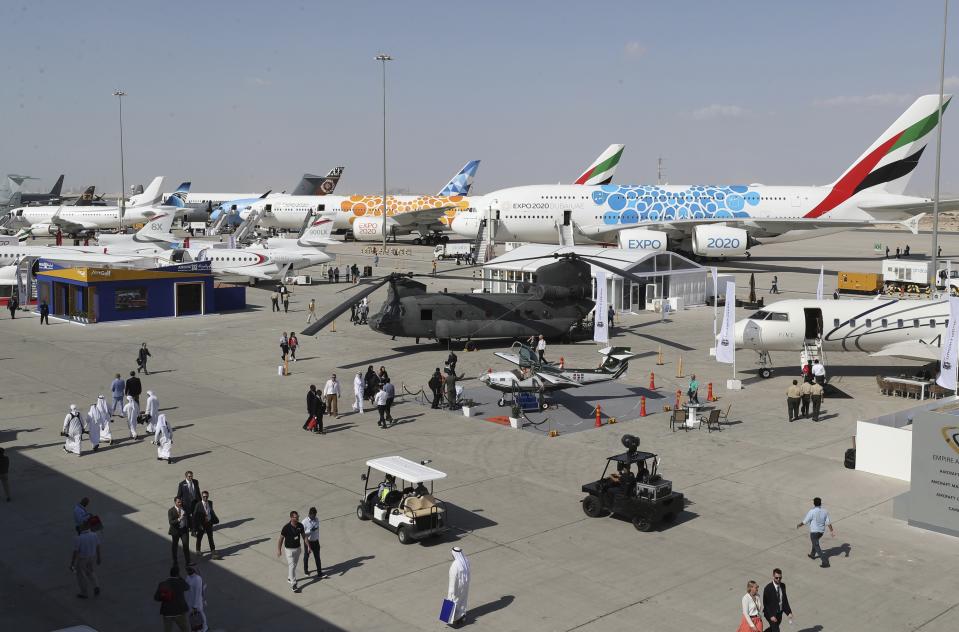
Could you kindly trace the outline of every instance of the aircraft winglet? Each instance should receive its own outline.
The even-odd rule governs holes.
[[[917,235],[919,231],[919,223],[921,219],[925,216],[925,212],[920,214],[916,215],[900,223],[914,235]]]

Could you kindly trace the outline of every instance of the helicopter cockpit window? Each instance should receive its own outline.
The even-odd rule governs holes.
[[[420,320],[425,321],[431,321],[433,318],[433,309],[420,309]]]
[[[761,310],[748,317],[749,319],[754,320],[765,320],[769,318],[769,313],[765,311]]]

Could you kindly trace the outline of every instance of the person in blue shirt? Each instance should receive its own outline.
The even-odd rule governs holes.
[[[73,507],[73,516],[76,530],[78,534],[81,532],[81,527],[86,524],[92,516],[87,509],[89,502],[89,498],[84,497]]]
[[[812,548],[811,552],[807,556],[811,559],[820,558],[822,567],[829,566],[820,546],[820,540],[828,526],[831,535],[835,535],[827,509],[823,508],[821,498],[817,497],[813,499],[814,507],[809,510],[805,516],[802,522],[797,525],[797,529],[805,525],[809,524],[810,537]]]
[[[687,391],[687,395],[689,403],[699,405],[698,392],[699,384],[696,378],[696,374],[692,374],[688,386]]]
[[[118,372],[111,384],[111,390],[113,401],[111,416],[118,414],[122,415],[123,405],[123,401],[125,393],[125,383]],[[117,412],[118,408],[120,412]]]

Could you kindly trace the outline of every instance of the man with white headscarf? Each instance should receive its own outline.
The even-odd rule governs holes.
[[[146,414],[150,416],[147,421],[146,430],[147,433],[151,433],[155,431],[155,425],[157,421],[159,412],[158,399],[153,392],[148,390],[147,393],[148,397],[146,403]]]
[[[171,454],[173,430],[168,423],[165,414],[160,414],[157,419],[154,439],[153,443],[157,445],[157,460],[166,460],[168,464],[172,464]]]
[[[80,457],[81,453],[81,442],[84,425],[84,421],[82,415],[75,404],[70,404],[70,410],[64,420],[61,434],[66,437],[63,448],[66,453],[73,453]]]
[[[111,411],[104,396],[100,394],[96,403],[100,424],[100,442],[112,444],[112,434],[110,425],[112,418]]]
[[[86,423],[87,421],[87,433],[94,452],[98,450],[100,441],[100,425],[99,412],[95,403],[89,407]]]
[[[355,399],[352,407],[354,412],[363,413],[364,387],[364,380],[361,372],[356,372],[353,383],[353,390]]]
[[[447,623],[452,625],[462,622],[465,617],[468,605],[468,597],[470,578],[470,564],[460,547],[453,547],[451,552],[453,561],[449,570],[449,583],[447,599],[453,602],[454,606],[453,611]]]
[[[133,397],[129,394],[126,398],[126,403],[123,408],[123,411],[126,416],[131,438],[135,440],[138,438],[137,427],[137,419],[140,412],[139,407]]]
[[[208,629],[205,615],[206,591],[206,583],[199,573],[194,563],[187,567],[187,575],[185,579],[189,587],[189,589],[184,596],[192,618],[194,610],[198,613],[203,623],[203,627],[200,628],[201,632],[206,632]]]

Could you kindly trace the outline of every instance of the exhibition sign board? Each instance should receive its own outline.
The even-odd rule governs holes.
[[[908,505],[908,520],[911,525],[959,537],[959,402],[953,402],[934,411],[924,411],[917,414],[913,421],[911,484]]]

